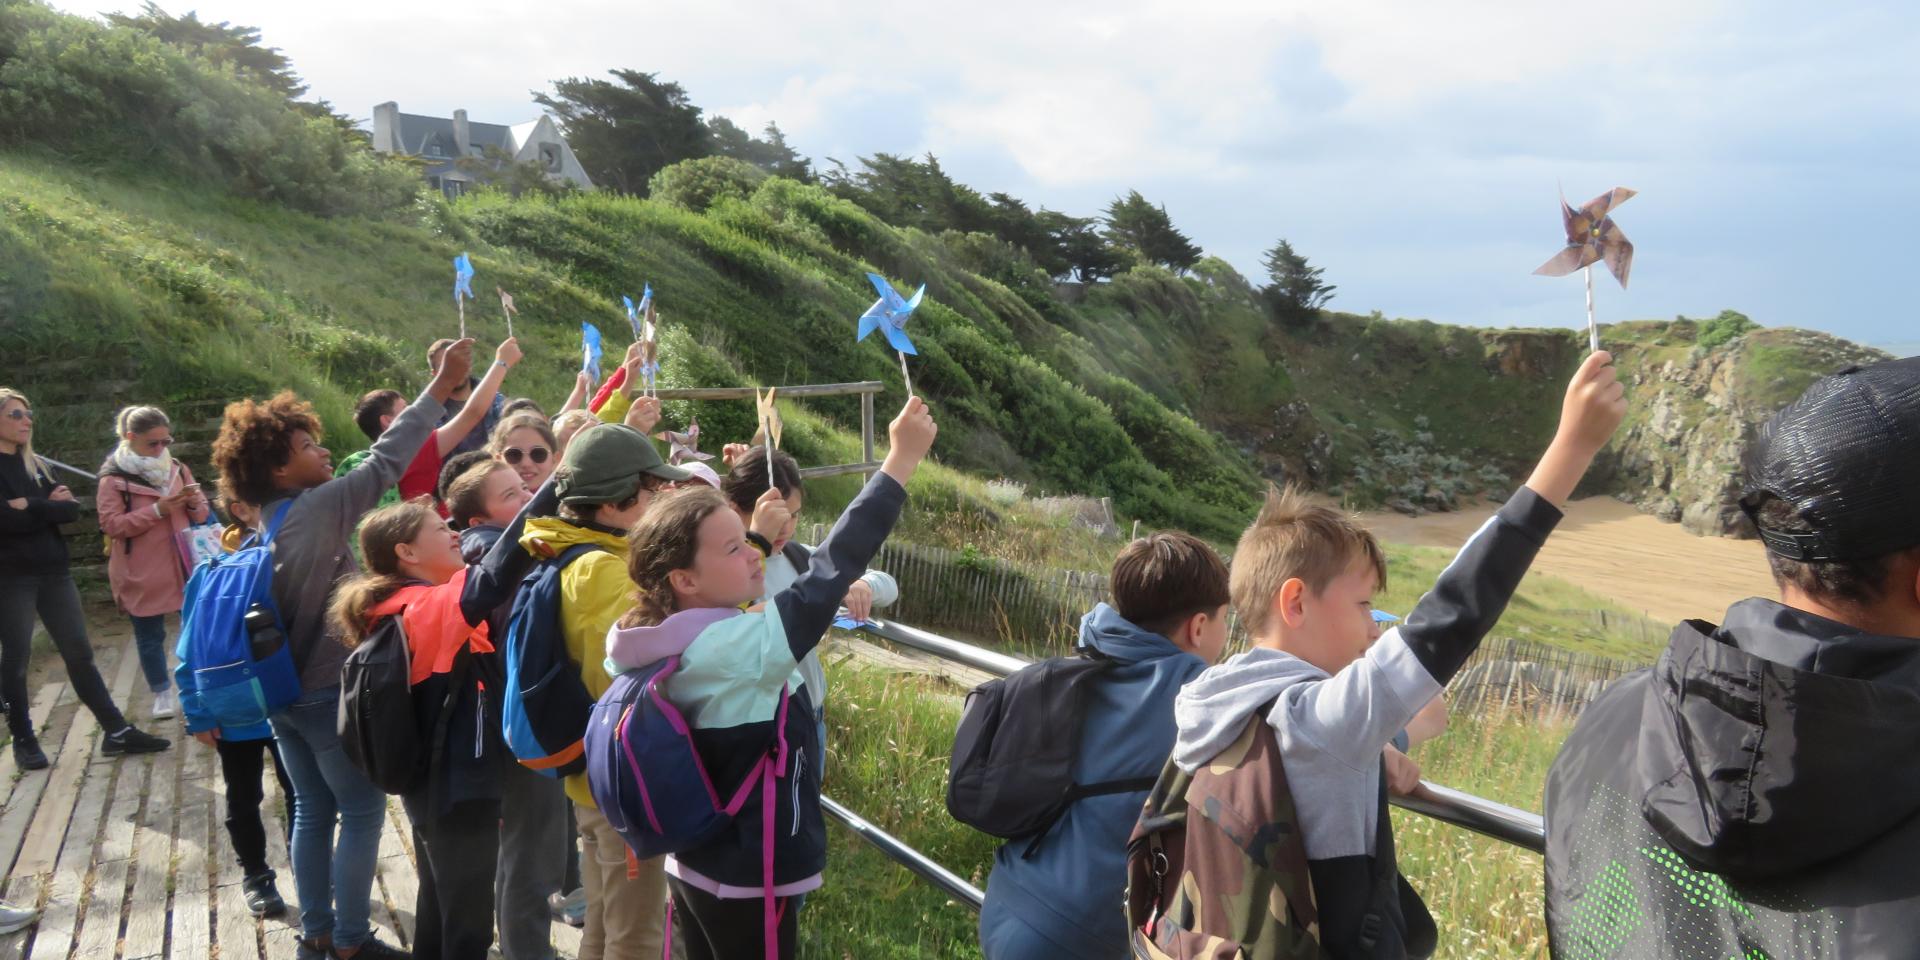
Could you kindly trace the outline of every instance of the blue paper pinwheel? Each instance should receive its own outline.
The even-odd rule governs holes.
[[[873,273],[867,273],[868,278],[881,296],[861,317],[856,340],[863,340],[876,330],[881,331],[893,348],[902,353],[917,355],[917,351],[904,330],[904,325],[912,313],[920,304],[926,289],[923,283],[910,300],[904,300],[885,278]]]
[[[640,311],[630,296],[623,295],[622,299],[633,336],[636,341],[640,339],[642,334],[640,323]]]
[[[468,255],[464,252],[453,259],[455,278],[453,293],[460,319],[460,338],[466,339],[466,331],[464,319],[464,299],[473,299],[474,295],[471,288],[471,282],[474,272]]]
[[[590,381],[597,384],[600,379],[600,362],[602,355],[602,337],[600,332],[592,323],[582,322],[583,364],[581,370],[589,375]]]
[[[926,288],[923,283],[910,299],[903,299],[885,278],[870,272],[866,275],[880,296],[860,318],[856,340],[861,341],[876,330],[880,330],[899,356],[906,389],[910,396],[913,392],[905,358],[909,354],[917,355],[917,351],[904,329],[905,322],[922,301]]]
[[[457,302],[463,297],[473,300],[474,296],[471,287],[471,283],[474,273],[468,254],[463,252],[453,260],[455,271],[454,296]]]

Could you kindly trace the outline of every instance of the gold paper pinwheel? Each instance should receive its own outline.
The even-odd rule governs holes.
[[[1533,272],[1538,275],[1561,276],[1603,261],[1623,288],[1627,287],[1634,247],[1610,216],[1611,211],[1635,195],[1635,190],[1617,187],[1576,209],[1561,200],[1567,241],[1567,247]]]

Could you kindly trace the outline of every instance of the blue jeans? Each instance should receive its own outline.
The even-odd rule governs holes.
[[[166,616],[162,614],[150,616],[129,616],[143,673],[152,692],[158,693],[171,688],[171,678],[167,656],[167,643]]]
[[[341,949],[355,948],[373,936],[369,920],[371,891],[387,799],[346,756],[337,736],[336,724],[340,687],[309,691],[270,718],[282,760],[293,783],[296,801],[291,858],[303,937],[316,941],[328,937]],[[333,835],[336,817],[339,825],[337,844]]]

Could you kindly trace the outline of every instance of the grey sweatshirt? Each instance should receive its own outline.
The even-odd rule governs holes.
[[[359,570],[349,545],[360,519],[377,505],[382,494],[393,485],[432,435],[446,408],[424,392],[392,422],[371,448],[370,455],[351,472],[313,488],[293,494],[291,506],[273,542],[274,572],[271,592],[288,636],[303,688],[310,692],[338,686],[346,649],[327,624],[326,607],[335,585]],[[282,500],[263,505],[261,517],[272,517]]]
[[[1332,676],[1301,659],[1277,650],[1257,647],[1206,670],[1183,688],[1173,705],[1178,731],[1173,760],[1189,773],[1233,741],[1256,712],[1273,703],[1265,718],[1275,731],[1309,861],[1372,855],[1376,836],[1382,750],[1445,685],[1496,622],[1561,513],[1557,508],[1524,487],[1471,538],[1401,625],[1383,635],[1364,656]]]

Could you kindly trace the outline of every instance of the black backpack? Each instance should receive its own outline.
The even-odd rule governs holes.
[[[1045,660],[1023,668],[1009,676],[981,684],[967,695],[951,756],[947,794],[947,809],[956,820],[996,837],[1012,840],[1033,837],[1022,857],[1031,857],[1047,832],[1072,803],[1084,797],[1149,790],[1156,781],[1155,775],[1083,785],[1073,781],[1073,766],[1079,751],[1087,691],[1115,662],[1083,648],[1081,656]]]
[[[349,760],[385,793],[397,795],[412,792],[427,783],[429,772],[440,765],[450,717],[471,666],[471,650],[464,646],[456,655],[447,689],[430,731],[422,731],[410,682],[410,647],[400,613],[384,618],[370,634],[349,652],[343,665],[337,725],[341,745]]]

